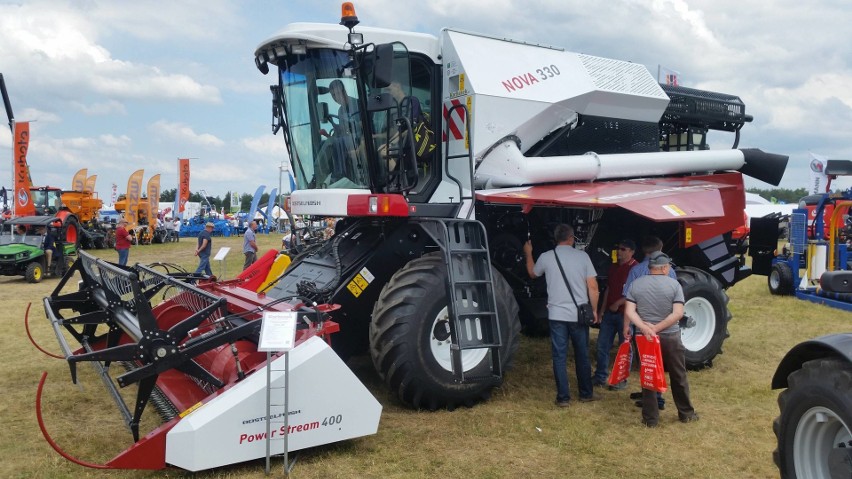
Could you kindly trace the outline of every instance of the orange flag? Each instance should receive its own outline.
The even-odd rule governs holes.
[[[82,192],[85,187],[87,176],[87,168],[80,169],[73,177],[71,188],[72,191]]]
[[[138,209],[141,196],[142,182],[144,173],[144,169],[140,169],[133,173],[129,178],[127,188],[125,218],[128,222],[128,227],[132,228],[136,226],[138,222]]]
[[[31,185],[27,161],[27,156],[30,133],[29,130],[29,122],[16,122],[14,130],[14,145],[13,149],[15,178],[14,179],[14,195],[15,199],[13,203],[14,214],[18,216],[30,216],[35,214],[35,207],[30,193]]]
[[[179,190],[178,209],[178,213],[183,213],[185,209],[185,206],[189,199],[190,193],[190,168],[189,159],[179,159]]]
[[[87,178],[85,184],[83,191],[85,192],[94,193],[94,190],[97,178],[97,175],[92,175]]]
[[[154,218],[157,217],[159,209],[160,187],[160,173],[150,178],[147,185],[147,195],[149,203],[150,212],[149,225],[155,225]]]

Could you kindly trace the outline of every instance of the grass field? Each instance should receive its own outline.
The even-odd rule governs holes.
[[[693,401],[702,419],[698,423],[680,424],[673,406],[661,413],[661,428],[650,430],[641,426],[639,409],[627,398],[637,382],[635,371],[628,391],[603,391],[603,401],[556,409],[548,339],[522,338],[520,350],[504,383],[487,403],[451,412],[420,412],[402,408],[379,381],[368,358],[355,358],[350,365],[385,408],[377,435],[300,452],[292,476],[302,478],[339,477],[441,477],[470,479],[500,477],[669,478],[778,478],[771,454],[775,446],[771,420],[777,415],[776,394],[769,386],[776,364],[793,345],[815,336],[852,330],[852,314],[790,298],[771,297],[763,277],[751,277],[730,290],[731,334],[713,368],[689,374]],[[20,278],[0,277],[0,422],[0,478],[111,478],[184,477],[184,471],[98,471],[71,464],[53,451],[39,433],[34,410],[35,391],[42,371],[49,372],[43,406],[48,429],[60,445],[74,456],[93,462],[105,462],[133,442],[111,400],[89,367],[80,367],[82,388],[71,385],[66,362],[39,353],[28,341],[23,319],[30,302],[32,334],[45,349],[58,351],[53,333],[44,317],[41,301],[56,286],[56,278],[32,285]],[[133,247],[129,262],[171,262],[195,269],[194,240],[185,238],[179,243]],[[262,460],[195,474],[196,478],[265,478]],[[214,247],[231,246],[224,275],[230,279],[241,270],[240,238],[214,238]],[[258,235],[263,250],[280,246],[280,236]],[[115,261],[115,251],[105,250],[93,253]],[[282,476],[281,460],[276,460],[274,476]],[[213,262],[214,274],[222,275],[222,265]]]

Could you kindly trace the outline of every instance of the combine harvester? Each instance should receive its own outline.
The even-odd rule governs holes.
[[[273,71],[273,132],[283,131],[298,186],[289,199],[293,215],[340,217],[333,238],[295,257],[283,275],[258,294],[243,281],[188,283],[139,265],[129,270],[82,255],[75,269],[84,277],[80,290],[63,295],[59,287],[44,305],[71,368],[86,359],[103,368],[118,360],[129,368],[117,385],[139,384],[136,406],[122,409],[133,431],[148,402],[166,410],[168,433],[157,429],[110,463],[110,467],[141,467],[127,459],[145,445],[156,459],[145,467],[176,466],[194,470],[237,461],[222,451],[235,453],[249,446],[239,439],[263,425],[258,403],[244,399],[266,366],[255,350],[260,310],[298,310],[304,322],[302,354],[321,348],[325,363],[304,361],[310,377],[344,376],[343,365],[315,335],[318,324],[341,329],[329,338],[340,358],[369,352],[378,373],[401,402],[418,409],[453,409],[487,399],[511,364],[523,322],[531,329],[546,323],[546,284],[526,277],[521,245],[530,237],[537,255],[553,247],[552,228],[560,222],[574,225],[578,247],[587,250],[602,273],[607,270],[617,241],[654,234],[664,240],[666,253],[675,258],[690,318],[683,333],[688,365],[694,369],[710,366],[721,350],[730,317],[725,290],[751,273],[731,248],[731,232],[743,223],[743,173],[777,185],[788,158],[751,149],[710,150],[705,140],[709,129],[737,134],[750,117],[738,97],[659,84],[642,65],[448,29],[439,36],[374,28],[360,28],[352,4],[344,3],[341,25],[294,23],[257,47],[255,63],[263,74]],[[375,410],[352,412],[363,391],[353,384],[332,392],[306,380],[292,385],[302,425],[341,417],[345,426],[366,415],[362,429],[346,436],[370,433]],[[344,119],[330,93],[341,82],[357,109]],[[196,427],[207,421],[224,431],[212,437]],[[416,98],[425,114],[414,118],[405,112]],[[105,336],[94,336],[98,321],[112,328]],[[269,276],[270,261],[263,261],[256,274]],[[61,329],[68,332],[80,347],[69,347]],[[167,293],[163,303],[151,304],[160,292]],[[236,345],[239,367],[228,343]]]

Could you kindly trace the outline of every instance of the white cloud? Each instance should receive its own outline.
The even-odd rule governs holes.
[[[174,141],[181,142],[185,142],[192,145],[207,147],[220,147],[226,143],[214,135],[207,133],[197,134],[190,126],[181,123],[169,122],[165,120],[159,120],[150,126],[150,130],[154,133],[164,138]]]
[[[123,103],[113,100],[108,100],[108,101],[89,104],[85,104],[78,102],[71,102],[71,105],[78,109],[80,111],[89,116],[105,116],[114,114],[125,115],[127,111]]]

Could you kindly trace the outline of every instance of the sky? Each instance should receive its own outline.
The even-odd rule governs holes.
[[[29,163],[34,184],[70,188],[73,174],[82,167],[99,176],[95,190],[108,204],[114,182],[123,194],[130,173],[142,167],[146,179],[161,173],[161,189],[177,188],[177,158],[191,158],[191,190],[223,197],[230,191],[252,193],[262,184],[269,190],[278,186],[280,167],[286,155],[282,135],[272,136],[270,86],[275,77],[259,73],[252,57],[257,45],[287,24],[295,22],[339,23],[341,2],[322,0],[231,1],[225,0],[144,0],[0,1],[0,72],[4,75],[16,121],[32,121]],[[727,0],[436,0],[417,2],[402,0],[366,0],[353,2],[362,25],[436,34],[445,26],[563,48],[567,50],[643,64],[656,76],[658,65],[678,72],[681,85],[740,96],[754,121],[743,128],[739,145],[791,156],[781,187],[806,187],[811,152],[831,158],[852,160],[852,44],[847,26],[852,24],[852,9],[842,0],[750,2]],[[12,157],[10,129],[0,130],[0,185],[11,187]],[[731,136],[710,137],[713,148],[730,147]],[[747,179],[746,187],[771,188],[767,183]],[[846,177],[834,185],[847,189],[852,183]]]

